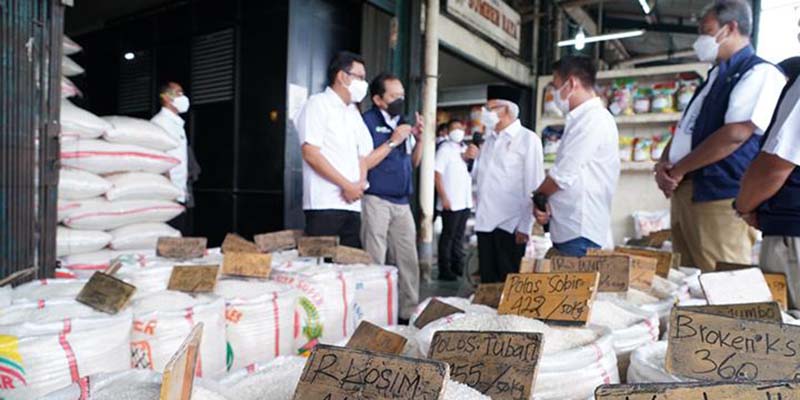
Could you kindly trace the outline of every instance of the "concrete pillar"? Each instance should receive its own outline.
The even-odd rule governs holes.
[[[440,5],[440,0],[426,0],[426,7],[425,24],[424,63],[423,116],[425,123],[425,129],[422,136],[424,147],[419,177],[420,191],[420,207],[422,211],[422,216],[420,224],[421,241],[420,246],[420,264],[423,271],[430,271],[433,263],[432,249],[433,245],[434,175],[435,140],[438,76],[438,24]]]

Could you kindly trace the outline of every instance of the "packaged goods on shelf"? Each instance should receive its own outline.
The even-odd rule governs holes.
[[[77,139],[94,139],[100,137],[108,130],[112,128],[110,124],[92,113],[74,105],[70,100],[62,99],[61,104],[60,122],[61,130],[60,135],[62,138]]]
[[[636,138],[634,142],[633,161],[639,162],[643,161],[647,161],[651,160],[651,156],[652,138]]]
[[[83,377],[79,383],[75,383],[45,396],[42,400],[81,400],[85,399],[98,400],[159,400],[162,377],[161,373],[153,371],[133,369],[114,373],[106,373]],[[222,393],[222,388],[213,381],[202,379],[195,379],[192,390],[191,400],[233,400],[225,397]]]
[[[559,130],[549,126],[544,129],[542,133],[543,148],[544,160],[546,162],[554,162],[558,151],[563,130]]]
[[[296,354],[295,339],[295,314],[297,310],[300,293],[290,286],[271,281],[236,279],[224,279],[217,282],[215,293],[225,299],[226,305],[227,371],[235,371],[259,363],[269,362],[277,357]]]
[[[81,169],[100,174],[105,174],[117,172],[129,172],[136,171],[156,173],[164,173],[180,163],[180,160],[161,151],[139,146],[110,143],[102,140],[76,140],[63,143],[60,156],[62,166]]]
[[[111,239],[109,245],[110,248],[116,250],[127,250],[147,248],[151,248],[155,249],[159,237],[181,237],[181,232],[162,222],[150,222],[148,223],[140,223],[123,226],[110,231]]]
[[[98,312],[73,300],[63,299],[43,303],[22,303],[5,307],[0,315],[0,347],[3,359],[8,368],[3,385],[0,389],[0,397],[10,400],[34,399],[75,382],[83,376],[129,369],[131,365],[131,350],[130,346],[132,315],[130,311],[123,311],[115,315]]]
[[[99,230],[79,230],[58,226],[56,233],[56,254],[58,257],[70,255],[87,253],[97,251],[107,246],[113,237],[109,234]]]
[[[634,144],[635,138],[630,136],[619,136],[619,156],[621,161],[633,161]]]
[[[197,323],[204,323],[202,340],[199,351],[196,376],[216,379],[226,373],[225,312],[225,303],[222,298],[211,295],[202,295],[194,297],[184,293],[172,291],[162,291],[140,297],[133,302],[131,306],[134,315],[131,341],[132,365],[136,368],[161,371]]]
[[[74,299],[88,281],[84,279],[42,279],[32,281],[19,285],[13,289],[13,303],[28,303],[32,302],[41,304],[42,301],[46,303],[53,300],[62,299]]]
[[[84,67],[82,67],[73,60],[66,56],[62,56],[62,75],[69,77],[76,76],[85,73]]]
[[[64,225],[76,229],[86,229],[107,230],[133,224],[151,222],[166,222],[177,216],[184,211],[184,207],[178,203],[161,200],[132,200],[128,201],[100,202],[82,205],[63,220]]]
[[[112,143],[136,145],[152,149],[164,151],[173,149],[178,146],[178,141],[170,136],[164,129],[148,120],[123,116],[107,116],[101,118],[112,125],[112,129],[106,131],[104,135],[104,139]]]
[[[563,113],[558,107],[555,101],[555,93],[557,89],[556,89],[551,82],[545,89],[544,93],[543,114],[549,117],[564,117]]]
[[[106,193],[111,187],[111,183],[98,175],[85,171],[73,169],[61,169],[59,173],[58,194],[60,198],[67,200],[79,200],[97,197]]]
[[[665,149],[669,142],[672,136],[669,132],[661,135],[655,135],[653,138],[653,142],[651,150],[650,158],[654,161],[659,161],[661,158]]]
[[[106,180],[112,185],[105,195],[107,199],[112,201],[127,200],[175,200],[182,195],[181,189],[175,186],[168,178],[161,174],[142,172],[126,172],[106,176]]]
[[[70,55],[78,53],[82,51],[82,47],[71,39],[68,36],[64,35],[62,44],[63,54],[66,55]]]
[[[633,109],[636,114],[640,114],[649,113],[651,110],[651,105],[652,89],[646,87],[642,88],[640,87],[636,92],[633,98]]]

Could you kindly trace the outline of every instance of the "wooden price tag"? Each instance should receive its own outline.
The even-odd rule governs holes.
[[[632,255],[628,255],[631,259],[630,282],[630,287],[645,290],[651,288],[653,280],[657,272],[658,262],[656,258]],[[625,255],[622,253],[617,253],[613,251],[600,249],[588,249],[587,255],[592,256],[602,256]]]
[[[755,320],[764,320],[781,323],[782,317],[779,305],[775,302],[765,302],[763,303],[746,303],[738,304],[716,305],[687,306],[683,308],[691,311],[735,318]]]
[[[338,245],[335,250],[335,255],[333,258],[333,262],[339,264],[373,264],[372,258],[366,251],[356,248]]]
[[[756,268],[749,268],[740,270],[704,273],[699,276],[699,281],[704,292],[709,305],[766,302],[772,301],[772,294],[760,269]]]
[[[407,340],[404,336],[391,332],[371,323],[366,321],[362,321],[347,343],[346,347],[352,349],[376,352],[376,353],[397,354],[401,354],[406,344]]]
[[[180,291],[190,293],[202,293],[213,292],[218,278],[219,265],[189,265],[187,266],[174,266],[168,284],[168,290]]]
[[[281,231],[256,235],[254,236],[254,240],[258,248],[261,252],[272,252],[293,249],[297,247],[297,239],[303,236],[303,230],[284,230]]]
[[[201,237],[186,237],[182,238],[168,237],[159,237],[157,244],[157,255],[161,257],[179,259],[187,259],[200,258],[204,256],[207,244],[207,238]]]
[[[77,301],[91,307],[96,310],[110,314],[116,314],[126,306],[137,288],[132,285],[110,275],[98,271],[93,274],[89,280],[83,287],[76,298]]]
[[[409,358],[319,344],[306,363],[294,395],[294,400],[334,400],[355,399],[436,400],[444,393],[445,381],[449,375],[449,368],[446,363],[430,360]]]
[[[257,246],[254,242],[249,241],[237,234],[233,233],[228,233],[225,237],[221,247],[222,253],[233,252],[254,253],[258,253],[260,252]]]
[[[463,313],[464,311],[456,307],[450,305],[435,298],[431,299],[426,307],[418,317],[414,320],[414,326],[421,329],[429,323],[438,319],[443,318],[456,313]]]
[[[469,386],[485,395],[497,400],[526,400],[531,398],[541,355],[543,334],[539,333],[507,332],[447,331],[435,332],[429,351],[429,358],[449,363],[451,379]]]
[[[676,306],[672,311],[669,324],[668,343],[665,366],[670,373],[700,380],[772,380],[785,379],[794,380],[800,377],[800,327],[765,321],[739,319],[696,312]]]
[[[800,398],[800,387],[797,383],[785,381],[762,381],[758,382],[692,382],[603,385],[596,389],[594,397],[598,400],[733,400],[787,400]]]
[[[268,278],[271,271],[271,264],[272,258],[271,254],[231,252],[230,252],[223,255],[223,260],[222,273],[226,275],[252,277],[264,279]]]
[[[2,287],[13,283],[30,275],[34,275],[36,271],[36,267],[30,267],[25,269],[17,271],[6,277],[0,280],[0,287]]]
[[[503,283],[490,283],[488,284],[479,284],[473,297],[472,302],[474,304],[482,304],[494,308],[498,307],[502,296],[504,285]]]
[[[159,400],[190,400],[192,393],[199,350],[202,337],[203,327],[203,323],[199,323],[195,325],[190,333],[166,365],[163,372],[163,376]]]
[[[556,321],[584,323],[589,319],[592,304],[598,286],[599,272],[581,272],[579,273],[551,273],[511,274],[507,276],[501,302],[498,308],[498,314],[512,314],[549,321]]]
[[[339,238],[335,236],[320,236],[312,237],[306,236],[298,239],[298,252],[301,257],[319,257],[332,258],[336,256],[336,250],[339,244]]]
[[[616,247],[615,252],[629,255],[649,257],[657,259],[657,269],[656,274],[663,278],[667,278],[669,274],[669,270],[674,266],[673,264],[677,254],[669,252],[642,248],[624,247]]]
[[[608,256],[566,257],[559,256],[551,258],[551,272],[599,272],[600,276],[598,286],[598,292],[626,292],[629,287],[631,272],[631,258],[626,255],[614,255]]]
[[[778,302],[782,310],[788,310],[788,290],[786,276],[780,273],[771,273],[763,272],[764,278],[772,294],[772,299],[777,302]],[[716,262],[716,271],[731,271],[752,268],[759,268],[759,265],[742,264],[723,262]]]
[[[519,273],[531,273],[536,271],[536,264],[537,260],[532,258],[524,257],[523,257],[520,262],[520,266]]]

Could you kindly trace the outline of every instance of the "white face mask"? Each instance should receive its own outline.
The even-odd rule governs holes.
[[[368,90],[368,83],[364,80],[357,79],[353,79],[350,84],[347,88],[350,94],[351,100],[350,98],[351,103],[357,103],[361,102],[366,95]]]
[[[179,114],[181,114],[187,112],[189,108],[190,104],[189,98],[184,95],[180,95],[182,96],[177,97],[172,100],[172,105],[175,107]]]
[[[449,139],[454,142],[457,143],[461,143],[464,139],[465,135],[465,131],[462,129],[455,129],[449,132]]]
[[[481,123],[486,127],[492,130],[494,130],[496,126],[499,122],[499,117],[497,113],[484,108],[483,107],[481,117]]]
[[[562,98],[561,95],[561,91],[570,83],[567,81],[559,88],[555,91],[554,96],[554,101],[556,106],[562,113],[564,115],[568,114],[570,110],[569,99],[574,92],[570,92],[566,97]]]
[[[707,35],[700,35],[693,44],[693,48],[699,60],[703,62],[715,62],[718,56],[720,45],[716,40],[722,31],[722,28],[715,36]]]

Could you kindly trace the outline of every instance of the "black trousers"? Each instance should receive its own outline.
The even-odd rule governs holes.
[[[463,271],[464,257],[464,250],[463,239],[467,221],[470,215],[470,209],[455,211],[449,211],[445,210],[441,211],[442,220],[443,226],[438,245],[438,267],[441,275],[449,272],[453,274],[458,274]]]
[[[341,245],[359,248],[362,247],[360,238],[361,222],[361,218],[360,213],[352,211],[338,210],[304,210],[306,222],[305,229],[305,234],[309,236],[339,236]]]
[[[478,242],[479,264],[481,283],[500,283],[505,282],[506,275],[510,273],[518,273],[521,260],[525,252],[525,244],[516,244],[515,235],[496,228],[493,232],[477,232]]]

